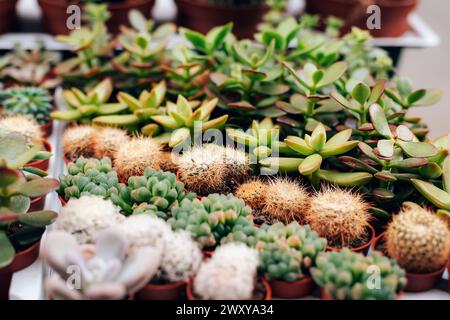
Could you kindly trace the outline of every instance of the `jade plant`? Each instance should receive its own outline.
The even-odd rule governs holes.
[[[128,179],[127,184],[118,186],[118,192],[110,195],[112,202],[121,207],[123,211],[127,214],[147,212],[148,211],[155,214],[159,217],[167,220],[172,209],[177,207],[182,203],[184,199],[191,200],[197,196],[193,193],[185,193],[183,184],[176,180],[175,174],[158,170],[146,168],[143,176],[133,176]]]
[[[4,267],[11,263],[15,256],[16,252],[20,252],[40,240],[46,226],[52,223],[58,214],[52,211],[37,211],[29,212],[31,199],[43,196],[48,193],[57,188],[59,184],[57,180],[34,177],[27,179],[23,172],[7,167],[8,163],[2,162],[0,168],[0,249],[0,268]]]
[[[21,87],[17,88],[11,88],[0,92],[0,103],[3,107],[3,112],[10,115],[17,114],[21,114],[29,116],[33,118],[41,125],[46,124],[50,119],[50,112],[53,107],[52,104],[52,97],[45,89],[36,87]]]
[[[311,268],[311,275],[315,282],[321,287],[325,294],[329,295],[332,299],[341,300],[393,300],[402,291],[406,284],[405,272],[395,261],[384,256],[378,252],[374,252],[367,256],[357,253],[352,252],[346,248],[339,252],[331,251],[333,252],[320,253],[316,260],[316,267]],[[375,275],[380,282],[375,283]]]
[[[180,229],[189,231],[194,239],[198,242],[205,248],[212,248],[219,244],[222,238],[226,237],[233,229],[240,225],[245,226],[253,223],[252,211],[243,201],[231,195],[211,194],[201,199],[186,199],[180,202],[180,206],[176,207],[171,210],[172,217],[167,221],[175,231]]]

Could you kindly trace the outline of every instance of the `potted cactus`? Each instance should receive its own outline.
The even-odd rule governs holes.
[[[187,295],[189,300],[193,300],[197,299],[204,300],[271,300],[271,289],[266,280],[257,278],[257,269],[259,262],[258,254],[256,250],[250,248],[243,244],[230,243],[219,247],[209,260],[202,263],[194,279],[187,285]]]
[[[2,166],[0,169],[0,219],[1,223],[0,232],[1,251],[0,268],[0,295],[1,299],[8,299],[10,281],[13,273],[25,268],[32,264],[37,258],[39,254],[40,240],[46,226],[53,222],[57,215],[54,211],[29,211],[31,203],[31,198],[43,196],[58,187],[58,181],[53,179],[47,179],[35,177],[29,181],[21,171]],[[14,166],[14,163],[6,163],[6,164]]]
[[[257,24],[261,22],[264,14],[268,11],[268,7],[265,3],[265,0],[226,1],[223,0],[176,0],[178,11],[178,24],[202,33],[206,33],[215,27],[232,21],[234,25],[235,35],[239,38],[251,38],[255,32]]]
[[[405,271],[399,267],[395,260],[389,259],[377,252],[371,254],[367,256],[344,249],[339,252],[334,251],[332,252],[320,253],[316,260],[316,267],[311,269],[311,275],[315,282],[321,287],[322,299],[327,300],[392,300],[398,298],[406,284],[407,280],[405,276]],[[377,279],[381,276],[378,283],[373,282],[375,272]]]

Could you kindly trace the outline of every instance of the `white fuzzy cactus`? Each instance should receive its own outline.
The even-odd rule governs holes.
[[[123,221],[126,218],[120,213],[120,209],[114,205],[110,200],[105,200],[98,196],[83,196],[78,199],[72,199],[61,209],[56,222],[57,227],[74,235],[79,243],[92,243],[94,240],[94,236],[98,231],[106,229],[115,225]]]
[[[192,276],[193,276],[200,266],[203,256],[198,244],[193,240],[188,232],[184,231],[179,231],[175,232],[171,232],[165,239],[165,245],[162,258],[162,261],[159,272],[159,277],[170,282],[187,281]]]
[[[203,299],[210,300],[246,300],[251,299],[254,290],[259,260],[258,254],[256,250],[248,247],[243,244],[230,243],[217,248],[211,259],[202,264],[194,280],[194,292]]]

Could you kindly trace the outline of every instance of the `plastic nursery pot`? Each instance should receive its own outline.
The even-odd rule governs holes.
[[[25,165],[28,167],[32,167],[45,171],[48,169],[49,165],[49,160],[51,159],[41,159],[43,160],[38,160],[30,162]],[[52,148],[50,143],[46,140],[43,141],[43,146],[45,151],[52,152]]]
[[[315,284],[311,277],[305,277],[305,278],[295,281],[290,282],[288,281],[274,280],[270,280],[269,283],[272,291],[273,297],[277,298],[288,299],[295,299],[302,298],[311,294],[315,287]]]
[[[42,125],[41,124],[41,129],[44,134],[44,137],[47,138],[52,135],[53,129],[53,120],[49,120],[48,122]]]
[[[314,14],[318,14],[325,18],[329,16],[334,16],[344,20],[345,25],[342,29],[342,33],[344,34],[351,30],[352,25],[363,29],[367,29],[367,19],[369,16],[366,12],[368,6],[359,0],[306,0],[306,12]],[[375,0],[372,2],[380,7],[381,15],[380,19],[381,25],[380,29],[369,30],[372,35],[376,37],[397,37],[402,35],[409,29],[408,16],[417,6],[418,0]]]
[[[406,272],[407,283],[404,292],[422,292],[427,291],[433,289],[440,280],[441,279],[447,265],[444,265],[441,269],[434,272],[428,273],[414,273]],[[374,241],[373,246],[373,250],[380,252],[386,255],[382,247],[385,233],[381,233]]]
[[[320,293],[322,301],[323,300],[336,300],[322,288],[320,288]],[[395,300],[400,300],[403,295],[403,291],[402,291],[398,293]]]
[[[40,196],[31,200],[30,205],[29,212],[35,211],[39,211],[44,209],[46,200],[46,195],[41,195],[43,196]]]
[[[370,238],[368,242],[361,246],[354,248],[349,248],[350,251],[357,252],[361,253],[366,254],[368,253],[369,249],[374,242],[375,238],[375,231],[373,227],[369,225],[370,234]],[[340,251],[343,249],[341,248],[334,247],[330,246],[327,246],[327,250],[330,251]]]
[[[135,298],[137,300],[179,300],[181,295],[186,291],[186,287],[187,283],[182,281],[172,283],[164,284],[154,284],[150,283],[143,287],[140,291],[136,293]]]
[[[17,0],[0,0],[0,34],[2,34],[11,31],[15,23],[16,19],[16,13],[15,9],[16,9]]]
[[[257,25],[261,22],[264,15],[268,10],[267,5],[245,5],[237,6],[231,5],[215,4],[205,0],[175,0],[178,10],[178,17],[177,15],[178,24],[205,34],[214,27],[226,24],[233,21],[233,33],[239,38],[253,38]]]
[[[0,269],[0,300],[8,300],[9,296],[9,291],[11,280],[13,273],[17,272],[26,268],[35,262],[39,255],[40,241],[38,241],[28,248],[16,254],[14,259],[9,265],[5,267]]]
[[[83,4],[76,0],[69,1],[55,0],[37,0],[43,12],[43,21],[48,32],[54,35],[63,34],[68,34],[70,31],[67,26],[67,20],[70,15],[66,12],[69,5],[79,5],[83,8]],[[135,9],[144,14],[147,18],[151,18],[151,12],[155,2],[155,0],[122,0],[124,1],[108,2],[107,5],[112,17],[107,21],[108,31],[114,34],[118,34],[120,25],[129,25],[128,20],[128,13],[131,9]]]
[[[272,290],[270,285],[268,281],[264,278],[260,278],[259,277],[258,282],[259,280],[264,287],[265,291],[265,296],[263,300],[271,300],[272,298]],[[193,283],[192,279],[190,279],[186,287],[186,293],[188,300],[198,300],[197,297],[194,296],[193,289]]]

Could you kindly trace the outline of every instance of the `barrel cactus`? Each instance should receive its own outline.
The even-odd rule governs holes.
[[[27,116],[18,114],[19,115],[6,116],[0,119],[0,133],[4,134],[17,133],[22,135],[26,138],[28,145],[41,146],[44,138],[44,134],[39,124],[33,119]]]
[[[73,126],[66,129],[63,135],[63,148],[64,156],[69,160],[73,160],[81,156],[89,158],[95,155],[95,138],[96,128],[86,125],[76,125],[78,126]]]
[[[239,198],[243,200],[251,208],[256,211],[260,211],[264,208],[265,199],[267,195],[267,188],[266,184],[262,181],[258,179],[253,179],[242,184],[235,190],[234,195]]]
[[[445,222],[429,211],[417,205],[403,206],[402,211],[394,217],[392,222],[389,225],[386,234],[386,248],[388,255],[392,258],[397,260],[399,264],[409,272],[418,273],[424,273],[437,271],[446,265],[450,252],[450,233]]]
[[[115,154],[121,145],[128,143],[129,138],[126,131],[118,128],[106,127],[104,128],[98,128],[94,134],[95,148],[95,156],[100,159],[104,157],[108,157],[114,159]]]
[[[157,171],[151,168],[146,168],[143,176],[133,176],[129,177],[127,187],[120,186],[117,194],[111,195],[111,198],[115,204],[121,207],[126,214],[139,213],[144,213],[149,210],[153,211],[159,218],[168,219],[171,209],[177,207],[185,199],[192,200],[197,196],[193,193],[185,193],[183,184],[176,180],[175,174],[159,170]]]

